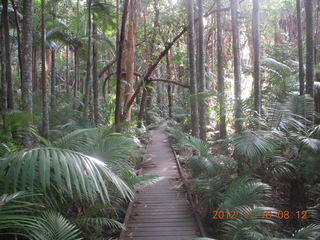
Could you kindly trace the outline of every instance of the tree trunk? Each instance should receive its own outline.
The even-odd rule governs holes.
[[[4,46],[3,41],[4,43],[3,34],[3,26],[2,24],[0,31],[1,31],[0,36],[0,44],[1,62],[1,91],[0,98],[1,108],[1,112],[4,113],[7,109],[7,83],[5,77],[5,73],[4,54]]]
[[[21,87],[22,85],[22,58],[21,41],[21,33],[19,19],[18,13],[16,5],[15,0],[11,0],[11,3],[14,10],[15,20],[16,29],[17,33],[17,38],[18,52],[18,56],[20,73],[20,77]]]
[[[189,73],[190,91],[191,95],[196,96],[197,92],[196,70],[195,61],[195,52],[194,45],[195,47],[194,30],[194,7],[193,0],[188,0],[188,33],[188,41],[189,63]],[[192,134],[195,138],[200,136],[199,131],[199,125],[198,104],[197,99],[193,100],[195,101],[191,101],[191,116]]]
[[[13,88],[12,78],[11,61],[10,39],[9,32],[9,25],[8,4],[8,0],[2,0],[2,7],[3,5],[2,12],[3,33],[4,51],[4,56],[5,72],[5,76],[7,83],[7,108],[10,109],[14,109]]]
[[[303,47],[302,32],[301,13],[301,4],[300,0],[296,0],[297,21],[298,33],[298,38],[299,64],[299,89],[300,95],[303,95],[304,93],[304,78],[305,72],[304,74],[303,56]]]
[[[169,118],[172,118],[172,91],[171,84],[169,84],[167,85],[168,101],[168,106],[169,114]],[[169,51],[166,56],[166,63],[167,77],[170,81],[172,76],[171,70],[170,51]]]
[[[49,125],[48,108],[47,87],[47,83],[46,62],[46,45],[45,47],[46,40],[45,19],[45,0],[41,0],[41,68],[42,88],[42,135],[46,138],[48,138],[49,134]]]
[[[70,78],[69,69],[69,48],[67,45],[66,50],[66,80],[65,84],[66,88],[66,92],[69,93]]]
[[[234,109],[235,121],[235,130],[238,134],[242,129],[242,123],[241,116],[242,112],[241,105],[241,83],[240,62],[240,40],[239,35],[240,37],[238,19],[239,4],[239,0],[230,0],[232,19],[232,28],[233,44],[234,66],[234,89],[235,105]]]
[[[124,106],[126,106],[132,96],[134,92],[134,82],[135,60],[135,46],[136,24],[136,20],[137,16],[136,9],[136,0],[131,0],[128,12],[128,28],[126,46],[126,80],[125,97]],[[127,111],[125,118],[126,122],[131,120],[131,107],[132,109],[131,105],[130,107]]]
[[[33,0],[23,0],[23,16],[22,39],[22,96],[22,110],[30,114],[30,116],[33,112],[32,87],[32,54],[33,46],[32,48],[33,40]],[[26,134],[23,140],[24,147],[29,147],[32,145],[31,138],[31,134]]]
[[[54,109],[55,109],[56,105],[56,73],[56,63],[55,56],[56,51],[53,49],[51,53],[51,58],[52,56],[51,63],[51,103],[51,108]]]
[[[198,90],[199,93],[204,93],[205,91],[206,84],[205,77],[205,65],[204,67],[205,62],[204,41],[204,33],[203,12],[203,2],[202,0],[198,0],[199,15],[198,44],[199,44],[198,53],[198,83],[199,81]],[[199,120],[200,136],[201,140],[206,141],[206,114],[207,116],[206,109],[206,103],[203,97],[201,97],[199,101],[199,106],[198,104],[199,110]]]
[[[313,0],[305,0],[305,4],[306,24],[306,93],[311,95],[312,97],[313,95],[314,75],[314,38],[313,33],[314,35],[313,28],[314,30],[313,21]]]
[[[222,35],[221,16],[221,11],[217,11],[216,19],[217,25],[217,68],[218,82],[219,104],[220,126],[219,125],[220,133],[220,138],[225,138],[227,134],[226,129],[226,121],[225,102],[225,98],[224,81],[223,54],[223,39]],[[217,0],[217,9],[221,9],[221,0]]]
[[[95,41],[93,43],[93,57],[92,55],[93,67],[92,72],[93,72],[92,76],[93,82],[92,80],[93,88],[93,112],[95,124],[98,125],[99,121],[99,105],[98,101],[99,97],[98,80],[97,66],[98,56],[97,45]],[[95,22],[93,25],[93,35],[94,37],[97,33],[97,26]]]
[[[255,113],[259,115],[261,112],[261,93],[260,72],[260,25],[259,0],[253,0],[252,21],[252,38],[253,42],[254,62],[254,71],[253,75],[254,83],[254,107]]]
[[[33,92],[35,92],[39,89],[38,82],[37,71],[38,63],[37,59],[38,61],[37,54],[37,47],[33,45],[32,50],[32,80]]]
[[[89,116],[89,106],[91,90],[90,85],[91,87],[91,48],[92,42],[91,29],[92,25],[91,20],[91,8],[92,0],[87,0],[88,8],[88,27],[87,34],[88,38],[87,49],[87,59],[86,76],[85,87],[84,106],[84,116],[87,117]]]
[[[120,34],[118,45],[118,50],[117,55],[118,53],[117,65],[116,80],[117,78],[116,87],[116,96],[115,117],[115,124],[117,125],[121,123],[122,119],[122,110],[121,97],[122,99],[121,92],[121,84],[122,76],[121,72],[122,68],[122,53],[124,45],[125,37],[125,28],[127,16],[128,6],[129,0],[125,0],[124,3],[122,19]]]

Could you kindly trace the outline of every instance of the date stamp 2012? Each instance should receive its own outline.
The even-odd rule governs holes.
[[[282,219],[286,220],[291,219],[307,219],[309,213],[305,210],[298,211],[280,210],[273,211],[269,210],[263,210],[259,212],[255,212],[255,217],[261,218],[264,219]],[[213,212],[212,210],[212,215],[211,219],[217,220],[230,219],[247,218],[252,219],[253,217],[253,211],[241,211],[243,212],[234,211],[214,210]]]

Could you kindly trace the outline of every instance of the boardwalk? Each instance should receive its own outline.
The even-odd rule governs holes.
[[[178,171],[166,136],[164,131],[166,127],[162,126],[152,132],[152,138],[148,153],[152,155],[152,159],[149,160],[144,168],[144,174],[156,174],[161,178],[155,183],[140,190],[134,203],[132,212],[128,222],[127,230],[124,239],[129,240],[190,240],[199,235],[197,231],[197,226],[193,217],[191,208],[187,200],[187,196],[179,179]]]

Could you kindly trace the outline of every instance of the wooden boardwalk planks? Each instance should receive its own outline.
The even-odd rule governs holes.
[[[128,221],[127,230],[121,239],[130,240],[190,240],[199,235],[196,223],[194,219],[192,210],[187,200],[187,196],[180,179],[171,149],[168,142],[167,137],[164,132],[166,127],[162,126],[152,132],[152,137],[148,152],[153,157],[147,163],[144,169],[144,174],[155,175],[161,176],[156,182],[138,191],[136,199],[132,207],[132,212]]]

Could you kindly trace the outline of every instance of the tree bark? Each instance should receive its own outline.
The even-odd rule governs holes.
[[[23,42],[22,49],[22,110],[32,115],[33,111],[32,88],[32,54],[33,46],[32,48],[33,40],[33,0],[23,0],[23,16],[22,39],[22,44]],[[29,147],[32,145],[31,138],[31,134],[26,134],[23,140],[24,147]]]
[[[187,5],[188,3],[187,9],[188,7],[188,42],[189,64],[189,73],[190,91],[191,95],[192,95],[196,96],[197,92],[196,70],[195,61],[195,52],[194,45],[195,47],[194,26],[194,7],[193,0],[188,0]],[[195,101],[191,101],[191,115],[192,135],[195,137],[200,137],[199,128],[199,124],[198,105],[197,98]]]
[[[134,93],[134,82],[135,60],[135,46],[136,24],[136,20],[137,16],[136,9],[136,0],[131,0],[129,5],[128,16],[128,29],[127,33],[126,50],[126,79],[125,96],[124,105],[126,105],[127,104]],[[127,112],[125,118],[126,122],[131,120],[131,107],[130,107]]]
[[[125,28],[127,16],[128,6],[129,0],[125,0],[124,3],[122,19],[120,34],[119,40],[118,43],[118,50],[117,55],[118,53],[117,63],[117,67],[116,80],[117,78],[116,85],[116,96],[115,117],[115,124],[117,125],[121,123],[123,119],[122,118],[122,112],[121,97],[122,99],[121,92],[121,83],[122,75],[121,77],[122,63],[122,53],[124,45],[125,37]]]
[[[299,54],[298,52],[299,58],[299,89],[300,95],[303,95],[304,93],[304,77],[305,73],[304,73],[303,54],[303,47],[302,32],[301,13],[301,4],[300,0],[296,0],[297,21],[298,33],[298,48]]]
[[[172,118],[172,91],[171,84],[169,84],[167,85],[168,101],[168,106],[169,114],[169,118]],[[168,77],[170,81],[171,79],[172,74],[171,71],[171,66],[170,51],[169,51],[166,56],[166,63],[167,77]]]
[[[70,47],[66,46],[66,80],[65,84],[66,88],[66,92],[69,93],[70,78],[69,67],[69,48]]]
[[[14,109],[13,88],[12,76],[11,63],[11,53],[10,46],[9,25],[8,4],[8,0],[2,0],[2,7],[3,5],[2,12],[3,33],[4,51],[4,58],[5,70],[5,76],[7,83],[7,108],[10,109]]]
[[[4,113],[7,109],[7,83],[5,77],[5,73],[4,54],[4,46],[3,41],[4,43],[3,36],[3,24],[0,28],[1,33],[0,34],[0,44],[1,62],[1,92],[0,96],[1,112]]]
[[[88,27],[87,34],[88,38],[87,47],[87,59],[86,76],[85,87],[84,106],[84,112],[83,112],[85,117],[89,117],[89,106],[91,90],[91,50],[92,40],[91,31],[92,26],[91,17],[91,10],[92,0],[87,0],[88,8],[88,21],[87,23]]]
[[[56,53],[55,49],[52,49],[51,56],[52,57],[51,62],[51,102],[50,102],[52,110],[53,109],[55,109],[56,105],[56,58],[55,60]]]
[[[225,138],[227,134],[226,129],[226,122],[225,101],[225,94],[224,77],[223,58],[224,60],[223,53],[223,39],[222,35],[221,16],[221,12],[217,11],[216,17],[217,27],[217,70],[218,82],[219,104],[220,126],[219,125],[220,133],[220,138],[224,139]],[[217,0],[217,9],[221,9],[221,0]]]
[[[205,91],[206,86],[205,75],[205,62],[204,41],[204,33],[203,12],[203,2],[202,0],[198,0],[199,16],[198,42],[199,46],[198,47],[198,79],[199,84],[198,87],[198,92],[200,93],[204,93]],[[200,136],[201,140],[206,141],[206,114],[207,116],[206,107],[206,103],[203,97],[201,97],[199,101],[199,120]]]
[[[97,126],[99,122],[99,105],[98,101],[99,97],[98,80],[98,73],[97,66],[98,56],[97,45],[95,41],[93,43],[93,57],[92,55],[93,67],[92,72],[93,72],[92,76],[93,92],[93,109],[94,121]],[[97,26],[95,22],[93,25],[93,35],[94,37],[97,33]]]
[[[237,133],[241,132],[242,128],[242,122],[241,117],[242,113],[241,104],[241,83],[240,62],[240,37],[238,19],[239,4],[239,0],[230,0],[231,9],[232,23],[233,48],[234,64],[234,89],[235,105],[234,109],[235,123],[235,130]]]
[[[253,0],[252,21],[252,36],[253,44],[254,66],[254,71],[253,75],[254,83],[254,109],[256,114],[259,115],[261,112],[261,93],[260,72],[260,19],[259,0]]]
[[[18,55],[20,74],[20,80],[22,86],[22,58],[21,41],[21,33],[19,19],[18,13],[16,5],[15,0],[11,0],[11,2],[14,12],[15,18],[15,22],[17,34],[17,39],[18,51]]]
[[[314,35],[313,28],[314,30],[313,15],[313,0],[305,0],[305,4],[306,24],[306,93],[311,95],[312,97],[313,95],[314,75],[314,38],[313,33]]]
[[[45,47],[46,42],[46,38],[45,19],[45,0],[41,0],[41,69],[42,89],[42,135],[46,138],[48,138],[49,134],[49,126],[48,107],[47,86],[47,82],[46,61],[46,45]]]

